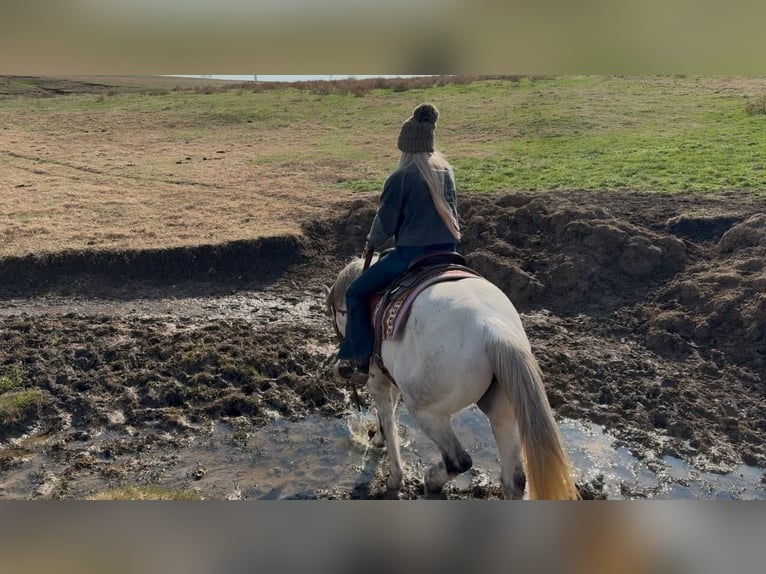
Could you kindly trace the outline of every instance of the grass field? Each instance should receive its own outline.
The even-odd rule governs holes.
[[[714,193],[731,189],[766,196],[766,115],[756,104],[766,93],[766,78],[684,77],[584,77],[487,79],[428,87],[414,82],[409,86],[356,83],[350,91],[342,85],[264,86],[168,78],[79,78],[67,79],[0,78],[0,257],[69,249],[134,249],[215,243],[278,234],[300,233],[300,223],[329,214],[337,200],[349,199],[359,192],[377,192],[397,161],[396,137],[401,123],[421,101],[433,101],[441,111],[436,144],[453,162],[460,192],[629,189],[637,191]]]

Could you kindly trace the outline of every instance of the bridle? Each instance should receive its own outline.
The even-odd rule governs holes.
[[[333,327],[338,338],[342,341],[344,337],[338,326],[338,315],[345,316],[348,314],[347,309],[340,309],[335,307],[334,303],[330,303],[329,307],[333,315]],[[370,266],[374,251],[369,245],[366,245],[363,253],[364,263],[362,272],[365,272]]]
[[[336,335],[340,341],[343,339],[343,335],[340,330],[338,324],[338,315],[346,316],[348,312],[344,309],[337,309],[334,304],[330,304],[330,309],[333,315],[333,325]]]

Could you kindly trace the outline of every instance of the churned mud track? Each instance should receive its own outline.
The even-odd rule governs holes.
[[[314,222],[300,238],[276,238],[218,246],[138,253],[89,252],[0,262],[0,374],[7,381],[0,399],[35,390],[28,403],[0,421],[0,497],[77,497],[125,483],[158,481],[172,474],[174,452],[221,421],[233,426],[233,438],[276,419],[297,420],[309,415],[340,415],[354,408],[344,387],[331,377],[323,363],[336,342],[323,312],[320,285],[330,283],[347,258],[360,252],[376,205],[374,197],[343,206],[334,220]],[[739,462],[766,468],[766,202],[733,194],[717,197],[574,193],[462,197],[460,208],[464,234],[462,250],[476,269],[502,288],[522,312],[533,348],[545,372],[549,399],[558,415],[603,424],[639,457],[655,453],[681,457],[701,468],[726,470]],[[324,497],[377,496],[375,489],[339,492],[328,485]],[[408,476],[404,496],[418,496],[418,476]],[[192,471],[186,478],[206,494],[204,481]],[[481,496],[494,496],[496,491],[483,489]],[[456,497],[479,495],[471,489]]]

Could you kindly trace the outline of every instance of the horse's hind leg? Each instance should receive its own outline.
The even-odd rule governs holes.
[[[424,480],[426,491],[433,493],[437,493],[441,491],[446,482],[467,471],[472,467],[472,459],[459,442],[452,429],[449,415],[434,414],[423,411],[413,412],[414,417],[425,434],[435,442],[442,454],[442,462],[431,467],[426,473]]]
[[[388,453],[390,473],[387,486],[389,490],[400,490],[403,478],[398,435],[394,413],[398,394],[395,387],[378,372],[368,380],[368,389],[373,397],[376,406],[378,422],[378,432],[373,438],[373,446],[382,447],[385,441]]]
[[[526,476],[523,468],[521,456],[521,444],[514,411],[510,401],[495,381],[482,398],[478,401],[477,406],[488,416],[496,442],[501,463],[501,481],[504,498],[509,499],[519,499],[523,498],[526,482]]]

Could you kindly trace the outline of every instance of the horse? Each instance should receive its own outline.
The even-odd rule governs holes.
[[[399,397],[422,430],[438,447],[442,460],[425,471],[424,484],[427,494],[440,494],[446,483],[472,468],[472,460],[459,441],[451,426],[451,416],[474,403],[488,417],[497,446],[501,467],[502,494],[505,499],[522,499],[527,486],[530,499],[574,500],[580,498],[570,471],[570,463],[546,396],[540,367],[533,354],[519,315],[513,304],[498,287],[484,278],[479,276],[432,284],[416,296],[403,331],[397,340],[383,340],[380,354],[385,370],[373,360],[367,385],[377,411],[377,430],[372,439],[374,447],[387,447],[389,462],[388,490],[400,492],[403,477],[395,413]],[[331,287],[324,286],[326,310],[340,336],[346,336],[345,291],[363,271],[363,260],[357,257],[344,267]]]

